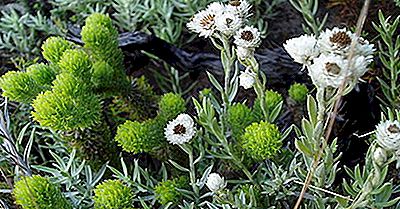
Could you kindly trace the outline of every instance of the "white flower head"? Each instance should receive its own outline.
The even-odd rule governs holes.
[[[214,3],[210,3],[207,7],[207,11],[208,10],[216,14],[220,14],[224,12],[226,10],[226,6],[223,4],[219,2],[212,2]]]
[[[188,29],[194,32],[199,34],[200,38],[202,36],[206,38],[210,37],[214,34],[216,26],[215,25],[215,19],[218,13],[214,10],[217,10],[216,6],[210,7],[211,5],[206,9],[201,11],[194,15],[191,19],[187,24]]]
[[[230,0],[227,6],[227,10],[233,12],[237,14],[241,17],[243,18],[247,18],[251,16],[251,12],[250,11],[252,7],[246,0]]]
[[[234,42],[238,47],[251,48],[255,48],[259,46],[261,42],[260,33],[257,28],[256,28],[249,26],[245,26],[245,27],[237,31],[235,36],[234,37]]]
[[[311,64],[311,60],[318,56],[319,54],[319,48],[315,45],[317,44],[317,40],[314,35],[302,35],[302,36],[294,38],[287,40],[285,44],[283,45],[285,49],[294,60],[296,62],[302,64]]]
[[[254,56],[255,49],[253,48],[247,48],[238,46],[236,50],[236,53],[239,60],[244,60],[250,58]]]
[[[226,11],[216,16],[215,24],[217,30],[229,37],[231,36],[238,30],[242,27],[242,23],[243,23],[242,19],[238,14]]]
[[[193,121],[192,117],[187,114],[184,113],[179,115],[178,114],[177,118],[169,122],[166,127],[164,133],[166,138],[169,143],[174,144],[183,144],[189,142],[194,136],[196,132],[194,125],[194,121]]]
[[[372,60],[363,56],[354,56],[349,64],[349,67],[351,71],[352,75],[350,76],[355,79],[355,81],[365,74],[368,69],[368,65],[369,65],[371,61]]]
[[[320,34],[318,41],[318,46],[319,46],[322,53],[332,53],[344,55],[347,55],[353,41],[357,41],[357,38],[355,34],[351,32],[344,28],[340,28],[336,27],[332,29],[327,29]]]
[[[400,125],[399,121],[395,120],[396,121],[385,120],[387,121],[383,121],[376,126],[376,139],[379,145],[383,148],[387,150],[397,151],[400,150]]]
[[[348,70],[348,62],[342,56],[331,54],[327,55],[321,54],[320,56],[314,59],[314,63],[308,68],[310,76],[314,84],[319,87],[325,87],[329,86],[331,87],[338,88],[342,83],[350,74],[350,70]]]
[[[223,177],[216,173],[212,173],[208,175],[206,185],[212,192],[216,192],[222,189],[226,186],[226,183]]]
[[[239,80],[240,86],[241,86],[245,89],[250,89],[248,88],[254,87],[253,86],[255,82],[256,77],[256,73],[252,72],[249,68],[247,69],[239,75]]]
[[[351,46],[354,42],[355,52],[354,56],[364,56],[366,62],[367,60],[367,65],[372,62],[373,54],[375,50],[374,45],[369,43],[368,41],[361,37],[359,37],[353,32],[349,31],[345,28],[338,28],[336,27],[332,29],[327,29],[323,32],[321,34],[318,39],[317,44],[320,49],[321,53],[327,54],[332,53],[347,56],[350,54]]]

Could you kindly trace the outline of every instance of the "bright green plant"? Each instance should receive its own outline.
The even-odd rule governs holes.
[[[21,205],[25,209],[35,209],[39,208],[44,209],[60,208],[67,209],[72,209],[71,203],[66,200],[61,191],[56,185],[51,183],[47,178],[35,175],[30,177],[24,177],[15,184],[15,187],[13,192],[16,199],[17,204]]]
[[[133,209],[133,194],[130,188],[122,183],[120,180],[106,180],[97,186],[94,190],[95,193],[94,200],[95,201],[94,208],[99,209],[112,209],[116,208],[127,209]]]
[[[42,45],[41,50],[42,48],[42,54],[45,59],[49,62],[53,64],[57,64],[60,60],[66,50],[71,49],[73,48],[73,44],[70,42],[60,37],[49,37]]]
[[[174,118],[180,113],[184,112],[186,109],[186,105],[185,101],[180,95],[172,93],[168,93],[163,95],[159,103],[159,117],[160,117],[167,121],[172,119]]]
[[[186,182],[187,183],[185,178],[184,177],[180,177],[180,178],[169,180],[164,181],[160,182],[155,186],[154,190],[156,194],[156,198],[161,205],[165,205],[170,202],[177,204],[176,203],[183,197],[182,193],[177,189],[185,187]]]
[[[37,64],[29,66],[26,72],[22,72],[10,71],[0,78],[0,88],[3,89],[3,96],[10,98],[12,100],[24,103],[29,103],[40,93],[51,89],[51,82],[55,79],[56,73],[53,67],[48,66],[43,64]]]
[[[301,103],[305,102],[307,98],[308,91],[307,87],[303,84],[296,83],[291,85],[288,92],[291,99],[292,99],[296,102]]]
[[[39,94],[32,104],[34,111],[32,114],[35,120],[39,121],[41,125],[50,127],[56,130],[70,130],[80,128],[86,128],[92,126],[100,120],[101,107],[99,98],[91,92],[89,87],[70,74],[63,73],[57,76],[52,90]]]
[[[248,126],[253,122],[255,122],[255,117],[251,111],[251,109],[244,104],[240,103],[237,103],[228,108],[227,117],[227,121],[232,131],[232,136],[237,139],[241,136],[244,131],[244,129]]]
[[[273,158],[279,151],[282,145],[282,136],[276,125],[266,122],[262,121],[259,123],[254,123],[247,127],[246,128],[244,133],[241,138],[242,146],[248,156],[249,156],[255,160],[260,161],[264,160],[268,158]]]

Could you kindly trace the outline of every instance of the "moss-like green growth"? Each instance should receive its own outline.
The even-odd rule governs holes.
[[[156,196],[157,201],[162,205],[166,205],[167,203],[171,202],[175,204],[181,199],[182,195],[183,194],[176,189],[179,188],[184,188],[187,183],[187,179],[183,177],[179,177],[179,178],[164,181],[157,184],[154,189]]]
[[[124,185],[121,181],[117,180],[107,180],[97,186],[94,190],[95,194],[94,199],[95,204],[94,205],[94,209],[133,209],[133,195],[132,191],[129,187]]]
[[[91,80],[94,86],[94,91],[99,94],[103,94],[103,97],[107,98],[116,95],[125,95],[129,90],[129,85],[125,75],[122,70],[114,70],[107,62],[103,61],[97,61],[93,66],[93,72]]]
[[[47,90],[51,89],[51,81],[55,78],[56,74],[53,68],[48,66],[44,64],[35,64],[27,68],[27,72],[22,72],[10,71],[0,78],[0,87],[3,91],[2,95],[11,99],[18,102],[26,103],[30,103],[38,94]]]
[[[98,13],[94,13],[86,19],[86,23],[81,32],[82,39],[85,44],[85,48],[89,50],[95,61],[106,61],[109,65],[118,70],[123,69],[123,55],[122,51],[118,47],[118,32],[116,28],[112,25],[112,20],[106,15]]]
[[[300,84],[296,83],[291,85],[288,92],[289,92],[289,94],[290,98],[299,103],[303,103],[305,102],[307,97],[308,91],[307,87],[303,84]]]
[[[146,152],[152,149],[152,144],[147,141],[149,131],[148,128],[149,128],[145,123],[141,123],[137,121],[127,121],[118,127],[117,133],[115,137],[115,139],[118,143],[125,151],[130,152],[137,153]]]
[[[61,191],[56,185],[51,183],[48,179],[40,176],[33,176],[29,177],[24,177],[16,183],[14,188],[13,193],[16,199],[16,203],[22,206],[23,209],[52,209],[57,208],[68,209],[72,209],[71,203],[66,200]]]
[[[274,109],[283,99],[282,95],[277,92],[271,90],[267,90],[265,93],[265,99],[266,111],[268,114],[272,112]],[[261,107],[261,100],[258,98],[257,97],[253,106],[253,113],[255,114],[259,121],[264,119],[263,113]]]
[[[92,57],[96,64],[94,67],[94,74],[92,80],[95,86],[95,90],[100,93],[104,94],[104,97],[119,95],[125,95],[128,91],[130,87],[130,84],[125,74],[123,62],[124,60],[122,49],[119,49],[118,36],[118,31],[112,24],[112,20],[107,15],[95,13],[86,18],[86,23],[81,32],[82,39],[85,44],[84,46]]]
[[[164,121],[168,121],[173,119],[178,115],[186,110],[186,104],[184,99],[178,94],[170,93],[168,93],[163,95],[159,103],[159,117],[161,117]]]
[[[92,64],[87,53],[86,54],[83,50],[77,49],[71,49],[73,50],[69,50],[65,51],[58,64],[58,65],[63,73],[68,73],[72,74],[75,78],[79,78],[83,81],[86,82],[90,82]]]
[[[255,118],[251,111],[251,109],[245,105],[240,103],[237,103],[228,108],[227,121],[232,131],[232,136],[235,138],[239,138],[237,137],[241,136],[244,131],[244,129],[248,126],[253,122],[255,122]]]
[[[241,143],[243,148],[247,155],[257,161],[261,161],[275,156],[281,148],[282,144],[281,138],[282,138],[281,134],[276,125],[266,122],[262,121],[259,123],[254,123],[247,127],[246,128],[244,133],[241,138]]]
[[[34,109],[32,113],[34,119],[40,122],[42,126],[47,126],[57,130],[72,130],[80,128],[86,128],[92,126],[100,119],[101,107],[99,98],[91,92],[88,86],[70,74],[59,74],[56,79],[52,91],[47,91],[37,96],[37,98],[33,101],[32,105]]]
[[[42,45],[42,54],[45,59],[50,62],[54,64],[58,63],[62,56],[65,51],[73,48],[73,44],[70,42],[61,37],[49,37]]]

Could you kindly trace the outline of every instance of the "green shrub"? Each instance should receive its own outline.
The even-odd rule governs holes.
[[[174,179],[163,181],[158,183],[155,187],[154,189],[156,196],[157,201],[162,205],[165,205],[170,202],[174,203],[178,203],[182,196],[181,192],[176,189],[185,187],[186,183],[186,178],[182,177]]]
[[[95,195],[94,198],[94,208],[99,209],[133,209],[133,195],[132,191],[129,187],[124,185],[121,181],[117,180],[107,180],[102,183],[96,186],[94,190]]]
[[[88,86],[69,74],[59,74],[54,82],[54,86],[52,90],[39,94],[32,104],[34,111],[32,112],[33,118],[39,122],[43,126],[47,126],[56,130],[72,130],[80,128],[87,128],[97,123],[100,119],[101,107],[99,98],[91,92]]]
[[[274,157],[278,152],[282,145],[281,137],[282,138],[281,134],[276,125],[266,122],[262,121],[259,123],[254,123],[249,126],[245,128],[245,132],[241,138],[241,143],[243,148],[247,155],[257,161],[261,161],[270,158]]]
[[[307,97],[308,91],[307,87],[303,84],[300,84],[296,83],[292,85],[291,85],[288,92],[289,92],[290,99],[291,98],[295,101],[301,103],[305,102]]]
[[[239,103],[237,103],[228,108],[227,117],[227,121],[232,131],[232,135],[236,138],[240,136],[244,131],[245,128],[253,122],[255,122],[255,119],[252,113],[250,108],[243,104]]]
[[[89,50],[95,61],[105,61],[116,70],[123,70],[123,52],[117,47],[119,46],[118,39],[118,32],[116,28],[112,25],[112,20],[106,15],[98,13],[94,13],[87,18],[85,24],[82,29],[81,33],[82,39],[85,44],[84,47]]]
[[[27,72],[20,72],[12,71],[8,72],[0,78],[0,87],[3,91],[3,96],[9,98],[14,101],[25,103],[29,103],[40,93],[51,89],[51,83],[55,78],[56,75],[54,69],[44,64],[35,64],[27,68]]]
[[[17,204],[22,206],[23,209],[56,209],[72,209],[71,204],[65,198],[58,187],[54,184],[50,183],[49,179],[39,176],[33,176],[29,177],[24,177],[16,183],[13,192]]]
[[[186,110],[186,104],[184,99],[178,94],[170,93],[168,93],[163,95],[159,103],[159,117],[160,117],[166,122],[173,119],[178,115]]]
[[[71,49],[73,48],[73,44],[63,38],[59,37],[49,37],[42,45],[42,54],[45,59],[50,62],[54,64],[57,64],[60,60],[63,54],[66,50]]]
[[[69,73],[75,77],[75,78],[79,78],[83,80],[81,81],[89,82],[90,80],[92,68],[92,62],[91,62],[87,53],[80,49],[72,49],[65,51],[58,64],[58,65],[63,73]]]

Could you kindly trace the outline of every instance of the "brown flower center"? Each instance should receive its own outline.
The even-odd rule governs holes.
[[[337,75],[341,72],[341,68],[335,63],[326,63],[325,67],[328,73],[335,75]]]
[[[209,14],[204,17],[203,18],[200,22],[200,24],[203,28],[210,29],[213,24],[215,19],[215,15],[213,14]]]
[[[228,3],[232,6],[239,7],[241,5],[241,1],[239,0],[232,0]]]
[[[397,125],[393,124],[389,126],[387,130],[392,133],[395,134],[400,133],[400,129]]]
[[[241,34],[241,39],[248,41],[252,41],[254,38],[254,36],[252,32],[250,31],[243,31]]]
[[[186,132],[186,128],[181,124],[179,124],[175,126],[173,130],[174,132],[174,134],[185,134]]]
[[[334,34],[330,37],[330,41],[333,43],[335,43],[342,47],[344,47],[350,45],[352,40],[351,39],[347,34],[346,32],[341,31],[339,32],[338,32]]]

